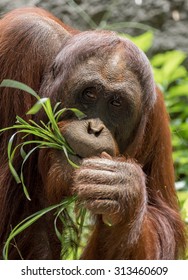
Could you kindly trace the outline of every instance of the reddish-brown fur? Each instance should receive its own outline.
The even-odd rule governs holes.
[[[143,125],[124,156],[131,155],[133,159],[132,164],[137,169],[143,183],[146,175],[146,187],[143,192],[147,202],[146,209],[142,209],[142,201],[138,201],[137,210],[144,213],[142,224],[138,215],[129,222],[132,224],[119,223],[110,227],[104,224],[101,215],[97,215],[96,223],[92,235],[82,256],[83,259],[177,259],[183,256],[185,248],[185,232],[183,223],[180,217],[174,182],[174,172],[173,168],[171,140],[169,128],[169,121],[166,111],[162,94],[157,89],[157,100],[149,112],[149,116],[143,120]],[[59,20],[46,11],[36,8],[26,8],[13,11],[0,20],[0,82],[4,79],[13,79],[25,83],[38,92],[40,90],[43,77],[49,66],[69,37],[73,36],[79,32],[65,25]],[[7,132],[0,135],[0,160],[1,164],[0,171],[0,245],[1,251],[11,229],[23,219],[33,213],[54,202],[60,201],[63,197],[72,193],[69,189],[75,179],[79,182],[79,175],[72,176],[72,169],[68,164],[61,169],[60,157],[57,151],[45,150],[32,156],[25,169],[26,182],[32,200],[28,202],[23,193],[21,186],[17,184],[10,173],[7,160],[7,142],[12,132]],[[60,255],[60,245],[55,235],[53,227],[53,214],[48,215],[16,237],[14,246],[11,247],[9,256],[12,260],[20,258],[19,251],[24,259],[58,259]],[[34,102],[30,96],[19,91],[8,88],[0,88],[0,128],[12,125],[15,121],[15,116],[18,115],[26,118],[25,114]],[[21,164],[20,156],[16,155],[15,164],[18,171]],[[71,174],[68,183],[64,179],[62,173]],[[20,142],[21,138],[17,137],[15,144]],[[46,92],[48,92],[48,85],[46,85]]]

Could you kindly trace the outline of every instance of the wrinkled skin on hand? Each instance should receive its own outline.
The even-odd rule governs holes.
[[[146,200],[145,180],[140,166],[130,161],[125,161],[121,158],[113,158],[104,152],[101,157],[97,157],[83,160],[79,169],[75,170],[74,183],[73,188],[79,199],[84,202],[84,206],[94,214],[101,214],[104,222],[107,224],[114,225],[120,223],[126,223],[131,221],[135,215],[137,208],[145,210]],[[143,216],[142,212],[138,213]]]

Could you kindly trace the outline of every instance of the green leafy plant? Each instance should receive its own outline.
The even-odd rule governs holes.
[[[28,122],[19,116],[16,116],[16,123],[12,126],[0,129],[0,134],[7,130],[16,130],[10,138],[8,144],[8,157],[10,170],[15,179],[18,184],[21,183],[26,196],[30,201],[30,197],[26,186],[24,182],[24,178],[23,171],[24,165],[33,152],[37,149],[50,148],[58,149],[64,152],[68,161],[74,168],[79,167],[69,159],[69,154],[75,155],[73,150],[69,147],[59,129],[58,122],[61,115],[68,110],[71,110],[80,119],[84,117],[85,115],[77,109],[73,108],[64,108],[58,110],[60,103],[57,103],[53,109],[49,98],[40,98],[37,93],[25,84],[11,80],[3,80],[0,87],[10,87],[22,90],[30,94],[38,100],[26,114],[31,115],[38,113],[42,108],[45,112],[48,119],[47,124],[40,120],[40,125],[31,119]],[[35,213],[19,223],[15,228],[13,228],[5,244],[3,254],[4,259],[8,259],[8,254],[10,243],[18,234],[30,226],[44,215],[51,211],[56,210],[54,221],[54,228],[57,236],[63,246],[62,247],[61,258],[68,258],[78,259],[78,251],[81,247],[82,230],[84,225],[84,221],[86,213],[85,209],[79,207],[77,212],[76,219],[73,212],[74,206],[77,201],[76,196],[66,198],[59,204],[50,206]],[[23,160],[22,162],[20,174],[18,174],[13,164],[14,157],[17,151],[18,149]],[[21,132],[22,135],[22,142],[14,147],[14,137]],[[59,218],[61,222],[63,230],[61,233],[56,225]],[[25,153],[25,146],[30,145],[34,145],[29,152]],[[27,136],[34,136],[34,140],[28,140]]]
[[[42,121],[40,121],[40,125],[34,121],[30,119],[29,122],[25,121],[22,117],[16,116],[16,123],[12,126],[6,128],[0,129],[0,133],[7,130],[11,130],[16,129],[16,131],[11,137],[8,143],[8,152],[9,166],[12,173],[17,183],[22,183],[23,189],[26,196],[30,201],[30,199],[28,192],[24,182],[23,169],[25,163],[29,157],[36,149],[41,148],[52,148],[62,150],[65,154],[69,163],[75,168],[79,167],[73,163],[69,158],[68,154],[75,154],[73,150],[69,147],[59,129],[57,124],[61,115],[68,110],[72,110],[79,119],[84,117],[84,114],[77,109],[73,108],[65,108],[58,110],[60,103],[56,104],[52,110],[51,102],[49,98],[40,98],[35,91],[26,85],[16,81],[8,80],[4,80],[0,86],[3,87],[10,87],[20,89],[30,94],[35,97],[37,101],[31,109],[26,113],[30,115],[35,114],[42,108],[43,108],[48,118],[48,123],[46,124]],[[19,176],[13,165],[13,160],[17,149],[20,149],[20,153],[23,159],[21,167],[21,172]],[[23,135],[22,139],[24,140],[21,144],[19,144],[15,147],[13,147],[13,142],[15,137],[18,133],[22,133]],[[34,144],[34,148],[33,148],[26,154],[24,146]],[[32,140],[25,140],[30,134],[38,138]]]

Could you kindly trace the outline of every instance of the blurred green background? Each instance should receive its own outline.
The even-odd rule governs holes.
[[[164,95],[167,109],[170,116],[170,124],[172,136],[173,151],[173,155],[176,178],[176,187],[181,207],[183,219],[188,223],[188,72],[183,62],[186,60],[186,53],[178,50],[173,50],[154,55],[149,58],[151,62],[156,83],[161,89]],[[131,39],[147,54],[152,45],[154,35],[151,30],[136,37],[128,37]]]

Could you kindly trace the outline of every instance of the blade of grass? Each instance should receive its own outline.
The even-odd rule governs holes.
[[[48,116],[50,123],[51,121],[52,128],[56,131],[54,132],[58,132],[58,136],[60,132],[59,133],[59,129],[54,117],[54,116],[51,104],[50,99],[48,99],[45,104],[47,112],[47,116]]]
[[[20,82],[9,79],[5,79],[1,82],[0,87],[8,87],[15,88],[21,90],[22,90],[30,94],[36,98],[36,99],[40,100],[40,98],[38,94],[31,88],[25,84]]]
[[[28,200],[32,200],[31,199],[28,192],[27,188],[24,182],[23,169],[25,163],[33,152],[37,149],[41,147],[40,146],[41,145],[36,146],[32,149],[26,154],[21,166],[20,177],[21,182],[22,184],[23,190],[25,195]],[[23,148],[23,145],[22,146]]]
[[[82,119],[86,117],[86,115],[79,110],[75,108],[64,108],[60,110],[54,114],[54,117],[57,124],[59,120],[59,118],[64,112],[68,111],[72,111],[76,116],[79,120]]]
[[[16,123],[18,123],[22,125],[26,125],[27,127],[28,124],[29,123],[22,118],[18,116],[16,116]]]
[[[69,162],[69,164],[75,168],[79,168],[79,166],[69,159],[68,152],[67,154],[67,150],[63,145],[62,148],[66,157],[68,162]]]
[[[9,140],[7,150],[8,152],[9,166],[11,172],[16,181],[17,184],[21,183],[20,177],[19,176],[13,165],[13,159],[16,151],[19,145],[17,145],[15,149],[14,148],[13,152],[11,152],[13,143],[15,136],[20,132],[17,132],[13,134]]]
[[[73,113],[74,111],[74,113],[79,120],[80,120],[86,117],[86,115],[82,112],[79,110],[75,108],[69,108],[66,110],[71,110]]]
[[[69,209],[68,209],[70,205],[69,204],[65,211],[66,215],[62,216],[60,216],[60,219],[63,225],[65,230],[62,232],[62,236],[63,244],[61,252],[61,258],[66,259],[76,259],[76,252],[78,248],[79,245],[77,241],[78,229],[73,220],[69,214]]]
[[[55,142],[57,142],[61,144],[63,143],[61,142],[65,143],[65,140],[63,136],[62,136],[60,141],[60,139],[56,139],[58,138],[54,135],[53,131],[51,131],[50,127],[45,126],[47,127],[45,128],[42,127],[32,120],[29,120],[29,121],[32,125],[31,124],[30,129],[34,130],[33,129],[35,126],[36,128],[36,129],[45,135],[46,135],[50,138]]]
[[[57,102],[54,107],[53,110],[54,116],[56,112],[58,107],[60,106],[61,102]]]
[[[12,145],[15,135],[19,133],[20,132],[15,132],[11,137],[8,143],[8,151],[9,167],[11,172],[17,183],[22,183],[23,189],[27,199],[31,200],[28,192],[24,182],[23,173],[23,167],[25,163],[28,159],[31,154],[38,148],[46,147],[49,148],[53,148],[57,149],[62,150],[62,146],[55,143],[51,142],[53,143],[42,141],[37,140],[25,141],[24,143],[18,144],[12,151]],[[18,174],[16,170],[13,165],[13,160],[15,156],[15,154],[19,147],[20,147],[20,153],[23,159],[23,161],[21,167],[21,172],[20,177]],[[30,151],[28,154],[26,154],[23,148],[23,147],[27,145],[31,145],[32,144],[39,144],[31,150]]]
[[[22,157],[22,159],[25,159],[26,155],[27,155],[23,147],[25,145],[22,145],[20,149],[20,153]]]
[[[24,129],[22,129],[18,132],[20,133],[25,133],[31,135],[33,135],[50,142],[53,141],[54,141],[54,137],[52,135],[52,137],[47,135],[46,133],[42,133],[40,129],[36,128],[35,129],[31,129],[32,127],[32,126]],[[55,139],[58,141],[55,141],[61,145],[62,143],[63,142],[58,139]]]
[[[57,237],[61,243],[61,245],[63,240],[62,239],[62,233],[58,230],[57,225],[57,221],[63,210],[61,209],[60,209],[57,214],[54,220],[54,226],[55,232]]]
[[[42,98],[36,102],[26,114],[28,114],[26,115],[32,114],[32,115],[37,113],[42,107],[43,109],[43,106],[47,101],[49,98]]]
[[[82,244],[80,244],[82,240],[82,236],[84,225],[84,221],[86,216],[86,212],[87,212],[85,208],[80,208],[78,212],[78,214],[76,218],[76,222],[78,225],[78,235],[77,237],[78,241],[77,241],[80,246]],[[78,252],[79,254],[78,250],[76,250],[75,255],[75,259],[79,259]]]
[[[61,203],[54,205],[50,206],[39,211],[31,215],[20,222],[11,232],[4,246],[3,251],[3,258],[6,260],[8,260],[8,256],[9,248],[11,240],[15,238],[17,235],[30,226],[34,223],[44,215],[53,210],[59,207],[64,207],[64,209],[71,203],[75,200],[76,200],[76,196],[75,196],[70,199],[71,198],[64,199]]]
[[[59,209],[57,209],[57,213],[55,218],[54,221],[54,226],[56,234],[61,243],[62,243],[63,239],[62,238],[62,232],[61,234],[57,227],[57,221],[59,217],[64,226],[68,225],[67,224],[67,222],[63,219],[65,218],[61,217],[62,212],[65,210],[65,207],[59,207]],[[76,196],[71,197],[68,199],[70,199],[69,202],[70,202],[68,206],[74,202],[76,201]],[[66,209],[67,211],[67,206]],[[70,222],[70,219],[69,220]]]
[[[58,124],[59,118],[62,114],[68,110],[67,108],[64,108],[58,111],[54,114],[54,115],[55,120]]]

